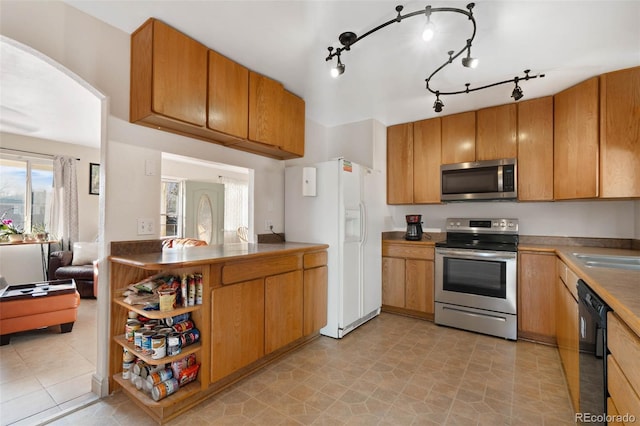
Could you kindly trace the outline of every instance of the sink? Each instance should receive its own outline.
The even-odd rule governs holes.
[[[573,253],[573,255],[583,262],[587,267],[599,267],[619,269],[636,270],[640,271],[640,256],[628,256],[606,255],[602,255],[582,253]]]

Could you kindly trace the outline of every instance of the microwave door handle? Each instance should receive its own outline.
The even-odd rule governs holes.
[[[503,192],[504,188],[503,168],[505,166],[499,165],[497,168],[497,176],[498,192]]]

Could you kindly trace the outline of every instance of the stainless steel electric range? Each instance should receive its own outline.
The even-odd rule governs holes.
[[[513,340],[517,340],[517,299],[516,292],[517,266],[518,220],[499,218],[449,218],[446,227],[446,241],[436,243],[435,256],[435,323]]]

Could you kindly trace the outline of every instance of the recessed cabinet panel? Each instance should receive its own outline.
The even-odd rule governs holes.
[[[414,169],[413,162],[413,123],[407,123],[387,127],[387,204],[409,204],[413,202],[413,173]]]
[[[206,122],[207,70],[207,48],[203,45],[159,21],[153,21],[153,79],[152,84],[153,92],[152,103],[154,112],[198,126],[204,126]]]
[[[303,336],[303,272],[299,270],[294,272],[266,277],[265,283],[265,355],[288,344]]]
[[[248,134],[248,85],[249,73],[248,69],[214,51],[209,50],[208,97],[208,117],[207,124],[210,129],[220,131],[237,137],[246,139]]]
[[[442,143],[441,164],[447,164],[475,161],[476,139],[476,115],[475,111],[468,112],[446,116],[442,117]]]
[[[605,198],[628,197],[640,197],[640,67],[628,69],[605,74],[600,79],[601,88],[600,99],[601,103],[600,142],[600,197]]]
[[[518,102],[518,200],[523,201],[549,201],[553,199],[553,96]]]
[[[424,120],[413,123],[413,203],[440,203],[440,195],[441,191],[440,184],[441,139],[441,118],[433,118],[435,119]]]
[[[555,200],[570,199],[593,198],[598,197],[598,183],[599,135],[599,78],[595,77],[554,95],[554,196]]]
[[[282,130],[282,149],[287,152],[301,157],[304,156],[305,144],[305,103],[303,99],[284,89],[282,96],[283,119],[281,120]]]
[[[282,102],[284,91],[283,85],[272,79],[254,72],[250,72],[249,77],[249,139],[253,141],[263,143],[271,146],[282,147],[281,130],[282,126],[281,121]]]
[[[501,159],[508,158],[514,158],[517,154],[517,145],[516,130],[517,122],[516,118],[517,112],[515,103],[493,107],[481,109],[476,112],[477,127],[476,134],[476,161]]]
[[[518,257],[518,337],[530,339],[545,343],[554,344],[556,340],[556,300],[555,290],[557,273],[556,268],[556,256],[552,254],[545,254],[521,252]]]

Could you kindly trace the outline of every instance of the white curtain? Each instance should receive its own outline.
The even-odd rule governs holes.
[[[51,218],[51,232],[61,243],[62,250],[71,250],[74,242],[77,242],[79,238],[78,221],[78,197],[76,171],[76,159],[71,157],[63,156],[55,156],[53,162],[53,196]]]
[[[225,202],[224,225],[225,231],[236,231],[239,226],[248,226],[248,183],[243,181],[238,180],[227,177],[219,176],[219,182],[224,184],[225,188]]]

